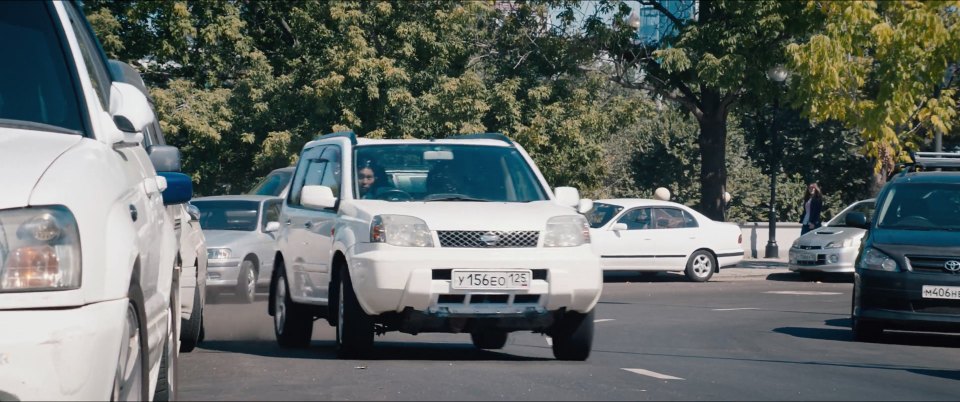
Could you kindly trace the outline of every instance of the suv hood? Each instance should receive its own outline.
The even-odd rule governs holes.
[[[76,135],[0,127],[0,160],[7,169],[15,168],[16,174],[5,173],[0,175],[0,209],[22,207],[28,205],[33,188],[50,165],[62,154],[82,140],[82,136]]]
[[[914,246],[918,248],[947,248],[953,250],[960,249],[960,232],[953,232],[941,230],[922,231],[914,230],[876,229],[871,230],[870,236],[873,244],[880,247],[887,246]]]
[[[541,231],[545,229],[547,220],[551,217],[565,215],[578,215],[574,209],[559,205],[551,200],[522,203],[450,201],[416,202],[396,202],[363,200],[356,203],[356,208],[371,219],[374,215],[387,214],[406,215],[416,217],[425,221],[431,230],[496,230],[500,231],[519,230],[532,230]]]

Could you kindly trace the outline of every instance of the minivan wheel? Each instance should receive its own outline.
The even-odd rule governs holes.
[[[695,282],[707,282],[712,276],[716,266],[716,262],[712,255],[708,251],[702,250],[698,250],[692,254],[688,261],[685,272],[686,276],[691,280]]]
[[[285,348],[303,348],[308,346],[312,338],[313,321],[312,316],[301,306],[292,301],[289,295],[289,289],[282,267],[278,267],[278,273],[273,282],[273,291],[275,308],[274,315],[274,325],[275,333],[279,346]]]
[[[235,291],[241,302],[248,304],[253,302],[255,300],[256,290],[256,272],[254,264],[251,260],[244,260],[241,264],[237,279],[237,285]]]
[[[589,357],[592,347],[592,341],[594,329],[594,312],[592,309],[589,313],[585,314],[573,312],[569,312],[560,317],[554,324],[550,333],[552,337],[552,347],[554,355],[558,360],[577,361],[584,361]]]
[[[336,337],[337,355],[341,358],[347,358],[362,357],[372,349],[374,341],[374,324],[372,319],[364,312],[357,299],[347,267],[342,265],[340,276],[338,303],[337,309],[338,313],[336,329]]]

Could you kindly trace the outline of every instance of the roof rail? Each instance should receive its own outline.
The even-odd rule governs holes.
[[[908,164],[909,167],[912,167],[911,171],[916,171],[918,166],[924,168],[924,170],[934,168],[960,168],[960,152],[911,152],[912,164]]]
[[[352,131],[338,131],[340,132],[335,132],[327,134],[315,136],[314,140],[322,140],[326,139],[342,137],[349,138],[351,142],[351,144],[356,145],[357,143],[357,139],[355,133]]]
[[[461,134],[449,136],[444,139],[485,139],[498,140],[503,141],[511,145],[514,145],[514,143],[510,138],[505,135],[501,133],[472,133],[468,134]]]

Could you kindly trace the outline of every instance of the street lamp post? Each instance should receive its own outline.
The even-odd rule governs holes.
[[[776,92],[774,99],[774,108],[771,126],[770,163],[770,189],[769,212],[769,221],[768,225],[769,229],[768,240],[765,251],[765,258],[779,258],[779,252],[778,245],[776,241],[776,225],[777,221],[776,206],[776,177],[779,170],[780,155],[777,154],[778,150],[778,137],[777,116],[779,112],[779,100],[780,84],[784,82],[788,75],[788,71],[781,65],[777,65],[767,70],[766,77],[777,85]]]

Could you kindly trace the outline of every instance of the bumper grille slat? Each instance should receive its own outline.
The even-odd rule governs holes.
[[[539,231],[438,231],[438,235],[441,247],[468,248],[533,248],[537,246],[539,235]]]
[[[905,255],[906,258],[911,269],[915,272],[935,273],[954,274],[960,274],[960,272],[952,272],[946,269],[946,263],[951,260],[956,261],[960,261],[960,257],[931,256],[911,255]]]

